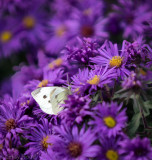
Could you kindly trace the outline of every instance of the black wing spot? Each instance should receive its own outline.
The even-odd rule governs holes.
[[[45,95],[42,97],[45,99],[48,97]]]

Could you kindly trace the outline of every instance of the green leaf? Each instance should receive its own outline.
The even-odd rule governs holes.
[[[128,128],[130,136],[134,136],[134,135],[138,128],[140,124],[141,114],[140,113],[136,113],[132,118],[132,119],[129,124]]]

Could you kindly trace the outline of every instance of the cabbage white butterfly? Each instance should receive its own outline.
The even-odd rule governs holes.
[[[43,112],[48,113],[46,114],[56,115],[64,108],[59,106],[64,103],[64,100],[66,100],[68,95],[70,94],[70,90],[68,88],[62,87],[58,87],[52,86],[54,87],[45,87],[39,88],[35,90],[31,93],[32,96],[39,105]]]

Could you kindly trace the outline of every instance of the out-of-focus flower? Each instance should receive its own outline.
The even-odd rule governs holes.
[[[94,116],[94,120],[91,121],[90,124],[95,125],[95,129],[97,133],[100,132],[107,135],[108,137],[115,136],[121,132],[122,128],[124,128],[127,121],[127,117],[125,113],[125,110],[120,111],[122,105],[117,106],[119,105],[118,104],[114,102],[111,102],[110,104],[103,102],[101,106],[101,104],[98,104],[96,107],[96,116]]]
[[[77,159],[85,159],[92,158],[97,156],[97,152],[99,151],[99,147],[97,145],[93,145],[93,143],[96,139],[96,138],[92,130],[88,128],[85,132],[85,126],[82,127],[80,131],[79,132],[77,126],[73,126],[72,128],[68,128],[67,126],[63,125],[55,128],[55,133],[58,135],[54,135],[51,140],[51,141],[53,145],[51,146],[52,150],[57,158],[58,159],[66,159],[70,160]],[[87,138],[87,142],[86,140]]]
[[[3,56],[8,56],[13,53],[17,51],[19,51],[20,48],[21,50],[21,46],[20,42],[21,38],[21,34],[18,31],[18,29],[20,28],[16,27],[18,23],[18,21],[11,18],[7,18],[4,20],[5,19],[1,19],[0,24],[0,57]]]
[[[141,139],[138,137],[134,138],[132,140],[128,139],[125,140],[120,143],[120,153],[123,155],[123,159],[126,160],[130,159],[133,160],[139,160],[143,159],[146,160],[150,160],[152,156],[152,149],[150,144],[150,140],[146,138]]]
[[[145,22],[148,22],[151,18],[152,20],[152,14],[150,6],[145,3],[146,4],[141,3],[138,1],[135,2],[131,0],[119,0],[119,5],[114,5],[113,8],[116,11],[111,14],[119,19],[120,26],[123,30],[123,37],[126,38],[130,37],[133,39],[138,37],[136,36],[143,34],[145,30],[147,27],[145,24]]]
[[[118,44],[113,44],[109,41],[106,41],[103,45],[99,50],[100,55],[93,58],[90,58],[92,62],[93,62],[98,65],[104,66],[108,66],[110,68],[114,68],[116,72],[116,75],[121,78],[127,77],[126,76],[130,73],[128,69],[125,68],[126,62],[128,58],[128,55],[124,51],[123,47],[120,53],[119,52],[117,45]]]

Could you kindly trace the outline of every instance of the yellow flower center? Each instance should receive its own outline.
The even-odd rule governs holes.
[[[48,148],[48,145],[53,145],[51,143],[47,143],[47,141],[49,137],[47,136],[43,138],[42,143],[43,148],[46,149]]]
[[[9,31],[4,31],[6,32],[2,32],[2,34],[0,36],[0,40],[5,43],[6,42],[8,42],[12,37],[12,33]]]
[[[55,60],[48,65],[50,69],[55,69],[53,68],[58,67],[62,65],[63,63],[63,59],[61,58],[59,58]]]
[[[85,10],[84,9],[83,14],[87,16],[91,14],[92,12],[91,8],[89,8]]]
[[[109,63],[111,67],[115,67],[119,68],[122,64],[122,62],[123,58],[119,56],[114,56],[110,61],[110,63]]]
[[[47,86],[48,82],[48,80],[42,80],[38,85],[39,88]]]
[[[6,128],[9,132],[12,128],[13,130],[16,126],[15,120],[13,119],[8,119],[5,123]]]
[[[33,28],[35,25],[35,19],[34,18],[30,16],[26,16],[23,20],[23,23],[26,28]]]
[[[140,69],[140,74],[143,74],[141,75],[146,76],[147,74],[147,72],[142,69]]]
[[[100,81],[100,76],[96,75],[95,76],[87,82],[90,84],[93,85],[98,85]]]
[[[107,117],[105,117],[104,120],[105,124],[110,128],[111,128],[115,127],[116,123],[115,119],[113,117],[109,116]]]
[[[60,37],[61,37],[65,34],[66,30],[65,26],[60,26],[62,27],[57,28],[56,33],[57,36]]]
[[[113,150],[109,150],[106,152],[106,156],[108,160],[118,160],[119,157],[117,152]]]

